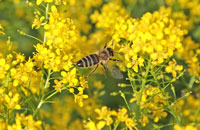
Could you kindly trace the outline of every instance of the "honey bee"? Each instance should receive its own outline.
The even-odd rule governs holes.
[[[103,66],[104,70],[104,74],[107,73],[105,72],[109,70],[107,68],[104,64],[108,62],[109,60],[116,61],[122,61],[120,60],[111,58],[114,57],[114,53],[113,49],[109,47],[107,48],[105,44],[104,48],[96,53],[88,55],[84,57],[77,62],[77,66],[83,68],[91,67],[96,65],[96,67],[89,73],[87,77],[94,73],[98,67],[99,65],[99,64]]]

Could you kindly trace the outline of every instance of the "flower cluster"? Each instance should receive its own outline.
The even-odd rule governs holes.
[[[98,115],[97,119],[98,121],[95,125],[95,122],[93,121],[89,121],[86,126],[89,130],[100,130],[104,128],[106,126],[111,126],[114,122],[114,120],[116,124],[117,122],[117,125],[119,125],[119,123],[124,123],[128,129],[129,128],[131,130],[135,129],[137,130],[136,124],[137,125],[136,121],[129,117],[127,111],[127,109],[126,108],[122,108],[118,110],[118,112],[114,111],[116,110],[111,110],[105,106],[104,106],[100,109],[95,109],[95,111]],[[118,127],[116,126],[114,126],[116,127]]]
[[[176,5],[179,6],[179,10],[177,11],[185,10],[183,11],[187,10],[187,15],[189,20],[190,19],[191,22],[192,20],[192,24],[197,22],[198,21],[197,18],[198,16],[199,18],[200,14],[198,13],[197,13],[200,9],[200,3],[196,0],[177,0],[177,2],[174,0],[166,0],[166,4],[170,5],[168,6],[172,6]]]
[[[171,57],[176,49],[182,49],[181,38],[184,33],[175,23],[169,16],[166,12],[161,9],[161,10],[154,12],[153,14],[149,13],[144,14],[140,20],[131,18],[127,20],[123,20],[123,19],[115,26],[116,32],[113,36],[113,40],[114,38],[118,42],[122,37],[128,41],[128,45],[124,46],[121,47],[120,51],[124,53],[125,53],[125,59],[127,63],[127,68],[135,67],[135,62],[138,61],[136,65],[143,66],[143,62],[146,54],[152,59],[152,64],[154,65],[158,65],[162,63],[167,59]],[[143,57],[138,56],[143,54]],[[133,69],[136,70],[138,69]]]
[[[180,130],[199,129],[200,117],[199,87],[197,79],[200,75],[200,62],[199,27],[198,29],[200,4],[198,0],[167,0],[163,1],[133,0],[111,0],[107,1],[101,0],[46,0],[26,1],[29,8],[24,6],[25,2],[18,0],[11,1],[13,2],[2,1],[0,10],[5,10],[5,17],[2,17],[0,28],[0,105],[0,129],[4,130],[25,129],[31,130],[54,129],[68,129],[72,130],[81,129],[97,130],[108,129],[127,129],[131,130],[146,129],[152,128],[153,129],[169,129]],[[102,69],[97,69],[94,75],[86,76],[95,65],[87,68],[80,68],[75,64],[83,57],[92,54],[103,48],[104,45],[106,54],[112,61],[106,62],[104,69],[108,68],[104,77]],[[38,43],[33,46],[34,52],[30,52],[28,55],[22,51],[18,54],[9,36],[7,42],[4,40],[7,34],[11,35],[12,39],[16,39],[20,49],[25,43]],[[121,79],[116,79],[115,72],[109,71],[109,65],[119,67],[123,72],[117,72],[123,75]],[[86,59],[82,59],[85,63],[90,64],[94,62],[94,57],[90,56]],[[18,37],[15,31],[11,30],[17,30],[24,37]],[[136,18],[135,7],[140,9]],[[15,12],[13,18],[6,15]],[[100,64],[102,58],[95,58]],[[158,6],[152,8],[150,4]],[[113,53],[108,48],[113,48]],[[5,7],[10,7],[7,11]],[[53,95],[57,98],[52,99]],[[168,120],[162,120],[167,117]],[[120,87],[116,87],[118,83]]]
[[[81,33],[83,32],[83,33],[87,34],[91,31],[92,27],[90,23],[89,25],[89,15],[93,12],[93,8],[100,7],[101,3],[102,5],[102,0],[94,0],[96,1],[90,0],[84,0],[86,1],[78,0],[75,1],[69,0],[67,5],[65,6],[61,6],[60,10],[61,10],[63,19],[64,18],[67,17],[71,17],[69,18],[73,19],[74,23],[76,26],[77,30]],[[82,34],[81,36],[83,36]]]
[[[148,89],[145,89],[141,98],[141,100],[139,103],[139,92],[138,94],[136,93],[133,94],[133,98],[129,101],[132,102],[136,101],[136,102],[140,107],[142,110],[143,114],[149,114],[154,118],[154,122],[158,122],[162,117],[166,117],[167,116],[167,112],[165,112],[165,108],[167,105],[167,101],[169,98],[168,94],[167,93],[163,94],[162,90],[160,88],[156,87],[148,87]],[[146,119],[148,118],[147,116],[143,116],[140,120],[144,127],[148,122],[150,120]]]
[[[186,0],[178,0],[178,5],[179,5],[181,9],[177,11],[173,11],[173,9],[171,8],[167,8],[169,9],[165,10],[175,22],[176,24],[180,25],[180,28],[184,31],[184,35],[187,35],[190,30],[194,28],[195,23],[200,20],[198,20],[199,14],[196,13],[196,11],[200,9],[200,4],[195,0],[190,1]],[[188,71],[190,74],[195,76],[198,77],[200,72],[199,69],[200,60],[198,59],[199,53],[199,43],[195,43],[190,36],[188,36],[181,39],[182,46],[184,46],[183,48],[179,49],[178,49],[176,54],[181,58],[183,58],[188,65]],[[165,1],[171,6],[176,5],[175,1]],[[188,16],[185,10],[189,11],[189,15]]]
[[[198,16],[200,16],[200,14],[198,13],[197,13],[200,9],[200,3],[198,1],[194,0],[178,0],[178,2],[181,8],[184,9],[189,9],[190,13],[189,11],[190,14],[188,15],[193,19]]]
[[[10,72],[11,72],[10,74],[13,79],[14,79],[13,84],[13,86],[18,86],[20,84],[25,84],[25,83],[27,84],[29,80],[31,75],[37,75],[37,73],[34,69],[33,66],[34,68],[34,62],[33,64],[32,59],[30,59],[27,61],[25,61],[25,57],[24,56],[19,54],[20,55],[16,55],[20,57],[16,59],[20,59],[22,61],[15,60],[17,61],[13,61],[14,66],[15,64],[19,64],[18,65],[14,67],[16,68],[11,68]]]
[[[34,69],[34,63],[30,57],[28,61],[25,60],[25,56],[19,53],[14,53],[16,52],[8,54],[5,57],[4,54],[1,53],[0,56],[1,57],[0,62],[0,69],[2,73],[0,75],[0,79],[2,79],[2,83],[8,82],[7,83],[7,85],[9,85],[9,81],[13,81],[10,84],[10,85],[15,87],[19,85],[21,85],[25,87],[29,86],[29,81],[33,75],[33,77],[36,77],[37,75],[37,73]],[[3,80],[6,78],[7,78],[7,81]],[[25,89],[21,88],[25,91],[27,90]]]
[[[61,92],[62,88],[67,85],[68,87],[73,87],[80,86],[78,89],[79,93],[74,95],[75,97],[75,102],[78,102],[80,106],[83,106],[82,100],[88,97],[88,96],[83,94],[84,89],[87,88],[87,82],[85,82],[83,77],[78,77],[76,68],[74,68],[73,62],[73,58],[80,54],[77,54],[78,50],[76,50],[76,45],[73,43],[76,41],[77,37],[75,30],[75,25],[74,25],[72,20],[68,18],[67,19],[63,19],[55,6],[51,6],[51,13],[49,13],[49,20],[48,24],[45,25],[44,28],[46,30],[45,35],[45,43],[41,45],[41,44],[38,43],[35,47],[37,51],[38,52],[34,54],[34,59],[37,64],[40,68],[43,65],[45,69],[48,69],[53,71],[54,72],[60,72],[61,70],[61,74],[62,80],[54,80],[55,85],[53,86],[57,91]],[[74,89],[70,88],[70,92],[74,94]]]
[[[93,23],[96,23],[96,27],[99,28],[103,28],[107,33],[108,31],[109,35],[112,35],[114,32],[113,31],[116,24],[119,21],[123,18],[125,18],[129,17],[129,15],[124,8],[123,8],[119,5],[115,3],[111,3],[113,2],[106,4],[102,7],[101,12],[100,14],[98,11],[96,11],[91,15],[91,19]]]
[[[124,60],[126,68],[132,68],[136,72],[138,72],[138,66],[142,67],[144,64],[145,55],[147,54],[152,60],[152,65],[158,65],[162,63],[169,58],[174,54],[175,50],[183,50],[181,41],[184,31],[180,29],[179,25],[175,23],[175,21],[169,16],[168,9],[162,8],[158,11],[154,12],[153,14],[149,13],[144,14],[141,19],[130,18],[129,14],[119,5],[114,3],[110,3],[103,6],[101,13],[95,12],[91,17],[92,21],[95,23],[97,28],[103,28],[105,32],[107,30],[114,41],[114,45],[119,48],[119,51],[124,53]],[[125,39],[128,43],[122,44],[118,42],[122,39]]]
[[[73,43],[72,41],[76,39],[75,31],[75,27],[73,24],[72,20],[68,18],[69,19],[61,19],[59,16],[59,14],[55,6],[51,6],[51,11],[49,19],[49,23],[44,26],[45,30],[46,30],[45,34],[46,40],[44,44],[37,44],[35,47],[38,53],[37,52],[34,56],[36,63],[41,65],[44,64],[44,68],[53,70],[54,72],[59,71],[62,69],[69,71],[69,70],[72,66],[72,62],[73,54],[70,50],[74,49],[73,48]]]
[[[194,42],[191,37],[186,37],[185,39],[184,37],[183,43],[184,47],[184,51],[183,52],[179,52],[178,55],[180,57],[184,58],[186,63],[188,64],[188,71],[190,75],[195,75],[193,76],[199,77],[200,75],[200,61],[198,57],[200,56],[200,44]]]
[[[17,130],[15,129],[19,130],[23,130],[25,129],[32,130],[30,129],[35,130],[42,130],[41,124],[43,123],[39,120],[36,121],[34,120],[32,115],[25,116],[24,114],[17,114],[15,120],[16,123],[12,125],[8,125],[8,126],[7,130]]]

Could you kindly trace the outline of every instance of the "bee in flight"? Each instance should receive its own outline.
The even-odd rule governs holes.
[[[98,67],[100,63],[103,66],[104,70],[104,75],[107,70],[107,68],[104,64],[108,62],[109,60],[116,61],[122,61],[120,60],[111,58],[114,57],[114,53],[113,49],[108,47],[108,49],[106,45],[105,44],[104,49],[101,50],[96,53],[88,55],[84,57],[77,62],[77,66],[83,68],[91,67],[96,65],[96,67],[89,73],[87,77],[94,73]]]

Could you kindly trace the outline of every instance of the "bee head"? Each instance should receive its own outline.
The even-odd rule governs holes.
[[[107,49],[109,53],[109,55],[113,57],[114,56],[114,52],[112,48],[107,48]]]

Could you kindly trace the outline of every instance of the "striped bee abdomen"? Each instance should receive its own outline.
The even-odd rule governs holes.
[[[77,62],[77,66],[80,67],[88,67],[93,66],[99,63],[99,58],[97,54],[93,54],[86,56],[82,58],[82,59]]]

